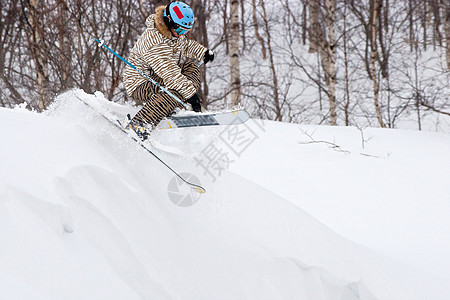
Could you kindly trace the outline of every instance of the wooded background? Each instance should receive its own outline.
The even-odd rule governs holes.
[[[196,18],[195,27],[188,36],[216,52],[216,61],[202,67],[204,78],[201,93],[206,108],[213,110],[228,107],[241,102],[254,117],[282,121],[315,124],[370,126],[442,130],[442,124],[450,124],[450,0],[311,0],[196,0],[186,2],[193,8]],[[169,1],[119,0],[8,0],[0,2],[0,106],[11,107],[26,101],[29,108],[40,111],[45,110],[58,94],[73,88],[80,88],[89,93],[101,91],[112,101],[119,102],[132,101],[127,98],[121,79],[125,64],[103,48],[99,48],[93,38],[98,37],[119,54],[126,58],[138,37],[145,29],[145,19],[159,5],[166,5]]]

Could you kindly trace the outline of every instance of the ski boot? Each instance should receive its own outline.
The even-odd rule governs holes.
[[[128,125],[124,128],[128,130],[131,129],[132,129],[142,141],[143,141],[147,140],[150,134],[150,131],[143,122],[137,121],[132,119],[129,113],[128,115],[127,115]]]

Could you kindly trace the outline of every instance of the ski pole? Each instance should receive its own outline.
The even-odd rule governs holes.
[[[194,183],[190,182],[184,178],[177,172],[173,169],[165,162],[152,151],[146,147],[143,143],[134,137],[128,134],[124,128],[122,126],[118,120],[118,124],[117,124],[111,120],[102,113],[97,110],[87,102],[74,93],[73,94],[79,101],[83,103],[91,109],[96,112],[107,121],[113,125],[121,131],[127,135],[135,142],[141,146],[144,150],[150,154],[166,167],[180,179],[194,190],[202,194],[206,193],[206,189],[203,187]]]
[[[187,109],[189,109],[189,106],[176,96],[168,90],[159,84],[149,76],[140,70],[135,66],[122,57],[103,43],[105,42],[100,40],[94,37],[95,41],[99,43],[99,47],[103,46],[105,48],[115,55],[117,57],[127,64],[129,66],[138,72],[145,78],[154,84],[169,95],[175,100],[181,104]]]

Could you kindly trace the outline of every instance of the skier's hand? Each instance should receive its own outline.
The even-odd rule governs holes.
[[[205,64],[211,61],[211,63],[214,59],[214,52],[212,50],[208,49],[205,53],[204,55],[204,59],[203,60]]]
[[[186,100],[187,103],[191,104],[192,108],[194,112],[201,112],[201,102],[199,97],[197,93],[195,93],[192,97]]]

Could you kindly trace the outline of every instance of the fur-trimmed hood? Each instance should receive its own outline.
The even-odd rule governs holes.
[[[165,23],[163,17],[163,13],[166,8],[167,7],[163,5],[156,8],[155,13],[154,15],[151,15],[147,18],[146,23],[147,27],[153,27],[157,29],[160,33],[166,37],[166,38],[171,39],[174,37],[172,34],[170,30]]]

